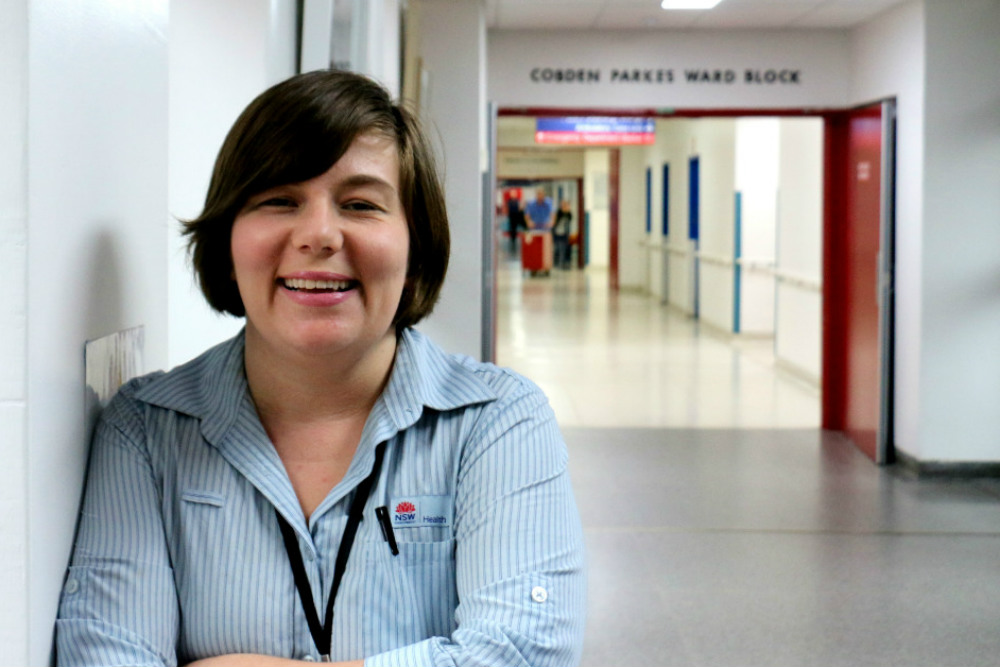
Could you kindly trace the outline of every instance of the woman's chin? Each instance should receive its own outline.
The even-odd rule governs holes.
[[[346,331],[333,327],[322,327],[313,326],[302,328],[290,334],[286,339],[285,345],[288,351],[307,357],[327,357],[349,353],[362,357],[371,352],[375,352],[387,338],[396,338],[391,333],[381,336],[363,335],[356,332]]]

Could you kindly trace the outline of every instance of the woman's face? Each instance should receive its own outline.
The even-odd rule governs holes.
[[[353,351],[361,356],[395,335],[393,321],[407,276],[409,232],[400,196],[398,148],[393,140],[377,134],[364,134],[355,139],[345,154],[326,172],[310,180],[273,188],[252,197],[237,216],[232,230],[231,247],[235,278],[247,314],[247,334],[278,352],[295,350],[309,354]]]

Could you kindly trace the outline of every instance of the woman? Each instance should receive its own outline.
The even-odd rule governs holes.
[[[411,327],[432,310],[445,275],[449,241],[444,201],[427,144],[412,117],[371,80],[344,72],[315,72],[294,77],[261,94],[240,116],[219,153],[202,216],[186,224],[195,268],[207,300],[215,309],[247,318],[243,333],[168,373],[154,373],[126,384],[102,415],[95,437],[78,539],[60,605],[57,654],[60,665],[283,665],[295,660],[329,660],[350,665],[572,665],[579,661],[584,605],[582,535],[566,472],[566,451],[545,398],[533,384],[511,372],[445,353]]]

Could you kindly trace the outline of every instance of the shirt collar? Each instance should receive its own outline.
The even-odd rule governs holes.
[[[404,329],[400,337],[392,372],[381,398],[397,430],[402,430],[417,422],[425,406],[440,412],[495,400],[498,396],[479,376],[471,359],[447,354],[422,333],[412,329]],[[192,416],[202,421],[202,433],[208,441],[217,444],[224,436],[237,418],[243,402],[249,398],[243,362],[245,339],[242,333],[148,383],[137,392],[136,398],[144,402]]]
[[[245,343],[244,330],[234,337],[214,347],[192,360],[175,368],[142,387],[136,395],[137,399],[149,404],[179,412],[200,419],[202,423],[202,433],[211,443],[217,443],[237,418],[242,402],[249,397],[243,362],[243,355]]]
[[[423,334],[413,329],[404,329],[400,337],[392,372],[382,397],[390,415],[400,431],[418,421],[424,407],[439,411],[446,411],[495,400],[498,396],[479,376],[471,359],[446,353]]]

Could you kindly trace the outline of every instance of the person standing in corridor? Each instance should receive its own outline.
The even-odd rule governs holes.
[[[554,209],[552,199],[547,196],[544,189],[540,187],[536,189],[536,197],[526,205],[525,210],[530,229],[534,231],[547,231],[552,229],[553,223],[553,215]]]
[[[536,196],[524,208],[525,215],[529,232],[535,233],[535,242],[541,242],[542,256],[541,266],[532,269],[532,275],[548,275],[549,268],[552,264],[552,233],[554,208],[552,200],[546,194],[544,188],[538,187],[536,191]]]
[[[571,265],[569,240],[572,218],[572,214],[569,200],[562,200],[553,225],[554,266],[558,269],[570,269]]]

